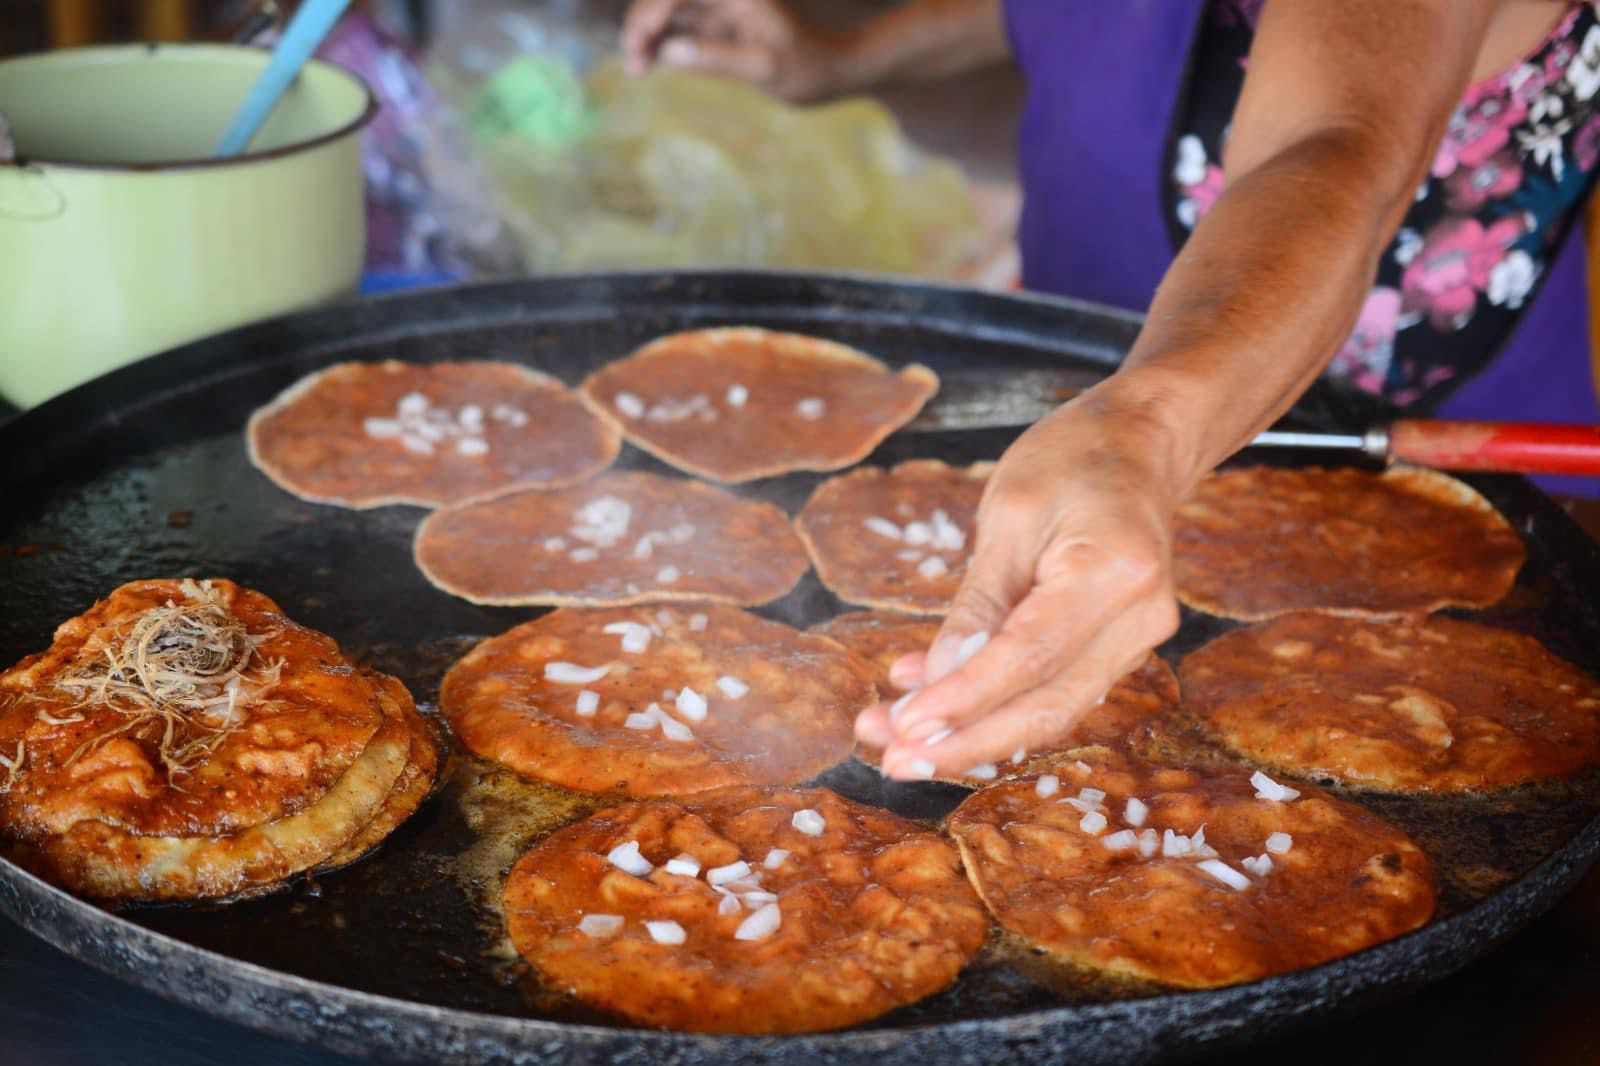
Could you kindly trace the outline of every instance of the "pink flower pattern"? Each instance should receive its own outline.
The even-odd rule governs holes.
[[[1353,333],[1328,365],[1330,373],[1402,405],[1422,401],[1463,373],[1472,373],[1492,356],[1544,270],[1555,236],[1562,232],[1600,163],[1600,95],[1592,101],[1574,92],[1567,69],[1580,57],[1579,40],[1600,32],[1600,0],[1573,3],[1567,15],[1535,52],[1498,74],[1470,85],[1447,126],[1424,184],[1400,234],[1380,261],[1378,282],[1368,295]],[[1191,164],[1172,188],[1179,221],[1189,229],[1213,206],[1222,191],[1222,172],[1205,158],[1213,142],[1196,131],[1183,136]],[[1248,51],[1248,37],[1237,37],[1254,25],[1261,4],[1247,0],[1212,0],[1212,24]],[[1451,345],[1424,337],[1461,336],[1469,328],[1472,340]],[[1546,141],[1555,134],[1562,138],[1555,151]],[[1203,178],[1193,179],[1200,161],[1206,162]]]
[[[1401,277],[1402,310],[1425,312],[1434,328],[1447,331],[1460,329],[1472,315],[1480,294],[1487,288],[1490,272],[1528,228],[1521,216],[1502,219],[1485,228],[1476,218],[1450,217],[1437,224],[1425,235],[1422,249],[1405,269]]]

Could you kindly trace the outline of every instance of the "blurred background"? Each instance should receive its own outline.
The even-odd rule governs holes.
[[[999,288],[1015,286],[1018,272],[1012,237],[1019,205],[1012,142],[1022,97],[1022,81],[1010,68],[806,109],[789,107],[748,88],[676,72],[626,78],[616,61],[617,30],[628,0],[359,0],[319,54],[358,73],[378,95],[384,110],[365,135],[364,160],[368,192],[368,292],[434,282],[572,270],[690,266],[780,267],[901,273]],[[234,41],[243,33],[264,46],[295,4],[239,0],[0,0],[0,56],[112,41]],[[816,0],[799,6],[816,21],[841,27],[890,7],[895,0]]]

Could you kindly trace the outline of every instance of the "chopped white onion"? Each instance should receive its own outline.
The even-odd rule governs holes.
[[[933,538],[933,529],[928,523],[917,521],[909,522],[904,528],[902,535],[905,542],[912,546],[920,546],[929,544]]]
[[[628,653],[641,653],[646,650],[653,636],[651,629],[645,625],[630,621],[621,621],[607,624],[601,632],[610,635],[621,635],[621,649]]]
[[[1244,858],[1239,863],[1248,871],[1258,877],[1263,877],[1270,873],[1273,867],[1273,862],[1270,856],[1266,854]]]
[[[649,921],[645,923],[648,933],[655,942],[668,945],[682,945],[687,937],[684,930],[676,921],[666,920],[664,921]]]
[[[699,861],[689,854],[680,854],[666,863],[664,868],[667,873],[689,877],[695,877],[699,874],[701,867]]]
[[[1148,858],[1154,855],[1160,846],[1160,840],[1155,828],[1144,828],[1139,835],[1139,849],[1141,856]]]
[[[920,560],[925,556],[921,550],[915,549],[896,552],[896,558],[901,561],[910,562],[916,562]]]
[[[930,580],[945,576],[949,569],[943,558],[936,556],[929,556],[918,563],[916,569],[919,576]]]
[[[1100,803],[1087,801],[1077,797],[1066,797],[1061,801],[1074,808],[1085,813],[1100,811],[1104,805]]]
[[[600,703],[600,695],[594,691],[585,689],[578,694],[575,709],[578,716],[591,717],[596,714]]]
[[[818,836],[826,829],[825,819],[816,810],[807,808],[795,812],[791,820],[792,826],[801,833],[810,836]]]
[[[740,913],[741,909],[738,897],[730,893],[723,895],[718,907],[717,914],[724,916]]]
[[[747,862],[741,860],[730,864],[709,869],[706,873],[705,878],[708,884],[715,887],[750,876],[751,869]]]
[[[430,456],[435,452],[432,446],[424,437],[410,433],[406,433],[401,438],[402,444],[407,451],[423,456]]]
[[[671,584],[677,582],[681,576],[681,572],[679,568],[669,564],[659,569],[655,576],[655,582],[662,584]]]
[[[1083,815],[1079,823],[1080,830],[1091,835],[1097,835],[1107,827],[1107,819],[1103,814],[1097,811],[1091,811]]]
[[[559,683],[587,685],[603,679],[610,671],[612,665],[606,664],[594,667],[586,667],[573,663],[557,661],[545,663],[543,674],[545,680]]]
[[[581,547],[569,552],[569,560],[581,563],[592,562],[598,559],[599,553],[594,547]]]
[[[657,714],[647,712],[634,712],[627,715],[624,724],[625,728],[633,730],[650,730],[656,728],[658,720]]]
[[[565,550],[568,543],[565,538],[558,536],[546,538],[543,545],[546,551],[551,552],[559,552]]]
[[[1236,890],[1244,890],[1249,888],[1251,883],[1247,877],[1220,860],[1212,858],[1201,860],[1197,865],[1200,870],[1222,883]]]
[[[1116,851],[1130,850],[1136,847],[1138,842],[1137,834],[1132,829],[1123,829],[1102,838],[1100,842],[1107,850]]]
[[[990,641],[990,633],[986,631],[977,631],[964,638],[957,649],[953,666],[958,667],[970,661]]]
[[[646,534],[637,541],[632,552],[632,559],[647,559],[653,554],[653,544],[656,534]]]
[[[679,742],[687,742],[694,740],[694,735],[690,727],[664,714],[657,707],[656,716],[663,733],[667,739]]]
[[[782,866],[791,853],[788,850],[779,848],[772,848],[763,861],[763,866],[767,869],[776,869]]]
[[[690,721],[697,722],[703,721],[707,715],[708,705],[704,698],[691,688],[685,687],[678,692],[674,700],[674,704],[679,714]]]
[[[995,764],[987,763],[970,768],[965,772],[965,776],[979,780],[994,780],[997,775],[997,768]]]
[[[932,778],[937,768],[932,761],[925,759],[917,759],[910,764],[908,769],[914,778],[925,780]]]
[[[461,424],[466,427],[472,427],[481,426],[483,421],[483,412],[481,406],[474,404],[467,404],[461,408],[458,417]]]
[[[738,679],[728,675],[717,678],[716,686],[723,695],[730,699],[742,699],[749,691],[749,686]]]
[[[725,399],[728,405],[735,408],[742,408],[748,400],[749,394],[747,388],[741,384],[733,384],[727,390]]]
[[[757,889],[753,889],[739,893],[739,899],[747,909],[756,909],[766,904],[775,903],[780,899],[776,893]]]
[[[1014,764],[1020,764],[1025,761],[1027,754],[1026,747],[1018,747],[1012,754],[1009,761]]]
[[[869,516],[864,521],[864,525],[871,531],[887,539],[897,541],[901,540],[901,531],[899,526],[888,520],[878,516]]]
[[[1059,778],[1052,774],[1045,774],[1038,778],[1035,787],[1036,795],[1041,798],[1047,798],[1057,793],[1059,789]]]
[[[688,628],[692,631],[702,631],[706,629],[708,624],[708,617],[703,613],[698,612],[690,615],[688,622]]]
[[[620,412],[631,419],[637,419],[645,414],[645,404],[640,397],[630,392],[619,392],[614,398],[615,405]]]
[[[398,420],[383,418],[366,418],[363,423],[364,434],[375,439],[386,439],[398,437],[403,432],[401,424]]]
[[[473,437],[466,437],[458,440],[456,448],[459,454],[467,456],[481,456],[488,453],[490,449],[486,441]]]
[[[1191,843],[1189,837],[1175,833],[1170,828],[1165,830],[1163,835],[1161,853],[1164,858],[1187,857],[1191,852]]]
[[[1260,771],[1256,771],[1250,778],[1250,782],[1256,789],[1256,798],[1279,802],[1291,801],[1299,796],[1299,791],[1280,784],[1275,781]]]
[[[1104,802],[1106,795],[1105,791],[1096,788],[1084,787],[1079,790],[1078,798],[1085,802],[1098,805]]]
[[[799,401],[795,406],[796,412],[803,418],[809,421],[819,420],[824,416],[826,409],[825,401],[817,397],[808,397]]]
[[[1130,797],[1127,801],[1124,813],[1124,821],[1129,825],[1136,828],[1143,826],[1148,814],[1148,807],[1144,802],[1136,797]]]
[[[621,932],[626,921],[622,916],[606,914],[587,914],[580,921],[578,925],[579,931],[589,938],[606,938],[614,936]]]
[[[398,409],[401,414],[417,416],[425,414],[430,406],[430,402],[426,395],[418,391],[413,391],[402,397],[398,405]]]
[[[774,902],[765,905],[753,912],[741,922],[734,935],[736,940],[747,941],[759,941],[771,936],[781,926],[781,913],[778,904]]]
[[[1089,773],[1092,769],[1089,764],[1082,760],[1078,760],[1074,762],[1076,768],[1085,773]]]
[[[931,543],[933,547],[940,550],[955,551],[963,550],[966,543],[966,535],[949,517],[943,510],[935,510],[932,517],[932,524],[933,533]]]
[[[1279,855],[1286,854],[1291,850],[1293,842],[1289,834],[1282,832],[1275,832],[1266,837],[1265,848],[1268,853]]]
[[[632,506],[626,501],[614,496],[600,496],[587,501],[574,512],[575,523],[569,530],[575,538],[589,542],[598,547],[611,547],[626,536],[632,515]]]
[[[636,877],[647,877],[655,867],[641,854],[639,844],[635,841],[628,841],[613,848],[607,855],[607,859],[611,864]]]

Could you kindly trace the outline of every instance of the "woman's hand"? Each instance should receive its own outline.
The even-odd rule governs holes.
[[[894,682],[917,693],[892,716],[884,704],[860,715],[856,733],[863,742],[885,748],[884,773],[903,780],[958,773],[1057,741],[1154,647],[1175,632],[1179,618],[1169,571],[1172,513],[1187,484],[1167,463],[1173,447],[1161,417],[1147,405],[1131,406],[1116,399],[1117,384],[1091,391],[1036,424],[1010,447],[989,479],[979,511],[977,539],[967,575],[929,653],[904,657],[895,667]],[[971,657],[961,662],[963,644]]]
[[[623,56],[629,73],[638,74],[658,65],[738,78],[789,101],[809,101],[832,95],[847,87],[848,50],[842,37],[827,33],[801,20],[780,0],[635,0],[625,16],[622,34]]]

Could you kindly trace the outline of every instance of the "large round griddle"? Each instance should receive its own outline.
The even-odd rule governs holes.
[[[706,325],[749,324],[795,329],[855,344],[895,364],[916,360],[943,372],[988,368],[995,375],[1065,366],[1109,368],[1138,329],[1135,317],[1066,301],[994,295],[908,283],[761,273],[587,276],[431,291],[335,307],[259,324],[146,360],[77,389],[0,428],[0,664],[47,646],[53,626],[127,579],[185,574],[227,576],[273,595],[293,618],[334,635],[349,652],[399,675],[426,706],[447,664],[471,643],[539,612],[474,606],[431,589],[409,563],[409,536],[422,512],[407,507],[357,513],[303,503],[277,490],[247,464],[241,431],[249,413],[306,372],[346,358],[498,358],[530,363],[573,384],[594,367],[665,331]],[[784,1038],[726,1038],[643,1031],[591,1016],[537,988],[494,950],[493,922],[459,871],[474,837],[448,787],[376,855],[350,869],[264,899],[218,908],[153,908],[113,914],[72,898],[0,859],[0,909],[58,948],[141,987],[250,1026],[337,1049],[417,1061],[905,1062],[1063,1059],[1092,1063],[1166,1057],[1248,1041],[1428,984],[1483,954],[1555,901],[1600,853],[1600,784],[1587,780],[1498,803],[1365,799],[1412,831],[1446,868],[1441,917],[1415,933],[1327,965],[1229,989],[1184,993],[1063,986],[1036,973],[1016,951],[988,951],[950,991],[854,1030]],[[1559,653],[1595,672],[1600,620],[1585,599],[1600,583],[1600,551],[1559,508],[1519,478],[1472,479],[1525,534],[1531,561],[1508,601],[1481,618],[1536,634]],[[821,779],[843,793],[928,821],[943,815],[963,793],[941,785],[892,785],[850,764]],[[961,463],[999,455],[1015,430],[896,435],[869,462],[931,456]],[[1383,414],[1368,402],[1320,387],[1297,410],[1301,425],[1337,429]],[[800,625],[844,609],[809,575],[794,593],[761,612]],[[741,489],[796,511],[819,478],[798,474]],[[1231,624],[1191,614],[1164,653],[1172,660]],[[459,758],[451,781],[476,781],[483,769]],[[621,465],[661,469],[630,448]]]

